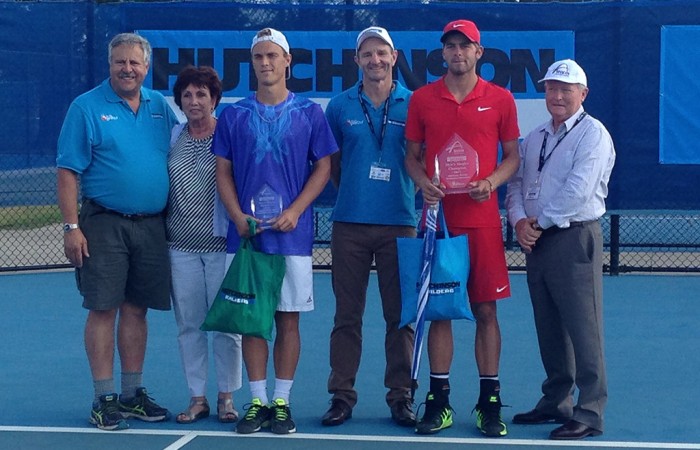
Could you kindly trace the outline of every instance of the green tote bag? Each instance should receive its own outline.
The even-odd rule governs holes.
[[[243,239],[230,266],[214,301],[200,329],[204,331],[215,331],[260,337],[271,341],[275,313],[279,302],[282,283],[285,272],[285,260],[283,255],[273,255],[256,251],[250,239]]]

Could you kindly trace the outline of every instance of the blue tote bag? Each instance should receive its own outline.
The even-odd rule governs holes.
[[[466,286],[469,273],[469,258],[468,237],[464,235],[449,237],[445,219],[441,204],[439,214],[440,225],[442,232],[436,237],[435,248],[432,260],[431,276],[429,288],[429,296],[425,311],[427,321],[442,320],[474,319],[469,307]],[[419,234],[416,238],[397,237],[400,285],[402,298],[401,327],[416,321],[422,262],[423,237]]]

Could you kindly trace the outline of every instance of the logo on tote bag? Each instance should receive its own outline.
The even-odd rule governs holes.
[[[224,288],[220,291],[223,295],[223,299],[229,302],[234,303],[240,304],[251,305],[255,303],[255,294],[248,294],[239,292]]]
[[[429,283],[429,295],[440,295],[453,294],[461,292],[461,283],[458,281],[451,281],[453,282],[433,283]],[[421,286],[417,285],[417,293],[419,290]]]

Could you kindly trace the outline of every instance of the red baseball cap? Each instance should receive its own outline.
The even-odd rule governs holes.
[[[469,39],[470,41],[475,43],[480,44],[480,33],[477,27],[474,22],[467,20],[456,20],[447,24],[443,30],[443,34],[440,40],[444,43],[446,37],[449,33],[454,32],[459,32]]]

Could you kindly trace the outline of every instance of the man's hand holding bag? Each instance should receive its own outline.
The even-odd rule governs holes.
[[[257,251],[253,248],[252,237],[242,240],[214,301],[201,327],[205,331],[217,331],[259,337],[271,341],[275,313],[279,302],[282,283],[285,273],[285,259],[283,255],[273,255]]]
[[[467,283],[469,272],[469,258],[468,237],[464,235],[449,237],[441,204],[439,215],[441,229],[444,235],[436,238],[434,254],[431,263],[431,276],[429,288],[429,297],[425,310],[426,321],[443,320],[474,319],[469,307],[467,292]],[[415,238],[397,238],[400,283],[402,299],[402,307],[400,327],[416,322],[422,260],[423,237]]]

